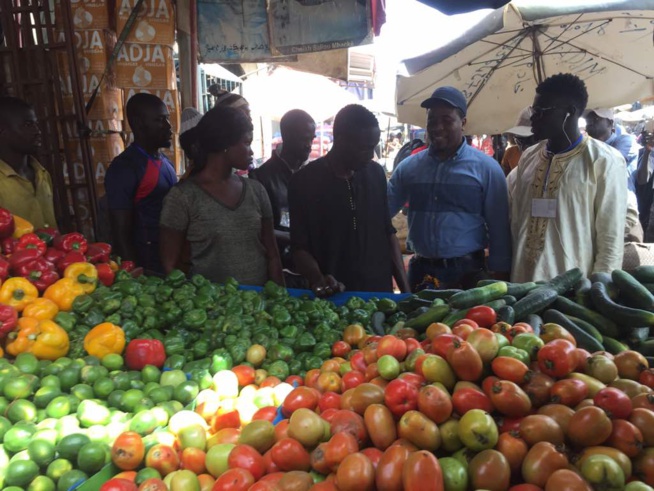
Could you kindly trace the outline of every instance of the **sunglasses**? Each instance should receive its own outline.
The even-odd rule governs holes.
[[[541,117],[545,112],[550,111],[556,109],[560,109],[560,107],[556,106],[546,107],[530,106],[529,109],[530,116]]]

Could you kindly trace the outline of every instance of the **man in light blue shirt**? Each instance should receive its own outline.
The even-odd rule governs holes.
[[[410,262],[408,275],[411,288],[415,291],[429,285],[436,285],[442,288],[467,288],[475,285],[477,280],[486,276],[489,269],[496,278],[508,279],[512,257],[507,187],[503,171],[494,159],[468,145],[464,137],[467,107],[465,96],[454,87],[440,87],[421,105],[427,109],[427,131],[430,143],[429,150],[412,156],[401,162],[391,177],[388,188],[390,215],[394,216],[405,203],[409,201],[408,218],[409,227],[408,246],[416,253]],[[487,262],[485,255],[486,247],[489,251]]]

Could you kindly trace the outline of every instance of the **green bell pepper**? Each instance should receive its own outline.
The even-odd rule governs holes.
[[[165,279],[165,283],[173,287],[174,288],[178,288],[182,286],[186,281],[186,277],[184,273],[180,270],[174,269],[167,275]]]
[[[183,312],[187,312],[192,310],[196,307],[195,306],[192,299],[193,298],[187,297],[177,301],[176,301],[178,306],[182,311]]]
[[[290,374],[289,366],[284,360],[278,360],[271,363],[268,369],[268,374],[278,378],[283,382]]]
[[[204,369],[208,370],[211,365],[211,358],[206,357],[199,360],[190,361],[186,363],[182,369],[184,372],[188,373],[195,369]]]
[[[237,280],[236,280],[232,277],[228,277],[224,283],[225,293],[230,294],[235,294],[238,292],[239,284]]]
[[[132,320],[124,321],[121,327],[125,333],[126,342],[128,342],[139,337],[139,334],[141,330],[137,323]]]
[[[534,334],[530,333],[522,333],[517,335],[513,338],[512,345],[513,347],[524,350],[529,354],[532,361],[536,360],[538,352],[544,345],[544,341],[538,336]]]
[[[185,346],[184,338],[175,333],[176,334],[172,334],[172,333],[165,336],[163,342],[165,350],[167,356],[178,354],[182,354],[186,351]]]
[[[273,361],[280,360],[288,361],[294,358],[294,354],[293,349],[289,346],[281,343],[273,344],[267,354],[268,358],[269,358]]]
[[[115,313],[120,309],[123,299],[123,295],[119,292],[110,292],[101,299],[100,306],[102,311],[105,315],[109,315]]]
[[[194,304],[196,308],[204,310],[209,310],[213,307],[214,303],[214,299],[207,295],[201,294],[197,294],[193,299]]]
[[[127,296],[123,298],[119,311],[123,316],[133,316],[138,306],[138,299],[134,296]]]
[[[206,311],[198,308],[199,309],[194,309],[184,313],[182,321],[185,326],[189,328],[196,329],[203,327],[205,323],[208,319]]]
[[[213,378],[210,373],[208,369],[196,368],[188,372],[191,381],[195,381],[198,385],[201,390],[205,390],[211,388],[213,384]]]
[[[242,363],[245,361],[247,352],[248,346],[238,343],[228,348],[228,349],[233,361],[233,363],[237,365]]]
[[[165,338],[163,334],[159,331],[155,329],[149,329],[144,332],[139,337],[143,339],[156,339],[162,342],[163,343]]]
[[[209,348],[209,344],[206,339],[202,339],[194,342],[192,348],[193,355],[194,359],[198,359],[206,357],[208,354]]]
[[[148,294],[142,294],[142,295],[138,297],[138,304],[141,308],[145,309],[146,308],[157,308],[160,303],[158,303],[155,299],[154,295]]]
[[[82,323],[93,327],[104,322],[105,318],[104,314],[102,312],[99,307],[95,306],[90,309],[81,319]]]
[[[305,332],[299,336],[293,346],[295,350],[301,352],[306,351],[310,351],[314,348],[316,344],[316,340],[314,336],[309,332]]]
[[[352,311],[348,317],[348,320],[351,324],[358,323],[364,326],[368,325],[370,321],[371,313],[363,309],[356,309]]]
[[[310,355],[304,362],[304,368],[305,370],[320,369],[323,363],[323,359],[321,357],[314,355]]]
[[[78,321],[78,316],[71,312],[64,312],[60,311],[54,318],[54,322],[61,327],[68,333],[74,330]]]
[[[350,310],[354,310],[361,309],[364,307],[365,303],[361,298],[357,297],[350,297],[345,304],[345,306]]]
[[[275,283],[271,281],[267,281],[263,289],[263,294],[266,298],[273,299],[279,299],[283,298],[289,295],[287,291],[284,287],[280,286]]]
[[[273,326],[278,327],[276,328],[281,328],[289,324],[292,320],[291,314],[285,309],[281,310],[277,310],[273,315]]]
[[[324,360],[325,360],[331,357],[331,347],[328,343],[320,342],[315,345],[313,350],[313,354]]]
[[[198,274],[194,274],[191,278],[191,282],[196,288],[200,288],[208,284],[209,284],[209,280],[204,277],[203,276]]]
[[[154,298],[157,303],[160,304],[169,300],[170,300],[173,294],[174,290],[171,286],[163,284],[158,286],[154,294]]]
[[[89,294],[85,294],[77,297],[73,300],[72,307],[72,312],[79,314],[83,314],[89,311],[95,304],[94,300]]]
[[[511,346],[506,346],[501,348],[498,352],[498,356],[505,356],[514,358],[522,361],[525,365],[529,365],[531,360],[530,355],[527,351]]]
[[[212,353],[211,360],[210,373],[214,374],[220,371],[224,370],[228,370],[232,368],[234,364],[231,354],[226,349],[220,348],[222,349],[217,349]]]
[[[115,283],[112,287],[112,290],[117,291],[121,293],[125,296],[133,295],[137,297],[141,295],[143,287],[139,282],[131,278],[130,275],[129,279]]]
[[[183,368],[186,362],[185,357],[180,354],[175,354],[171,355],[168,355],[165,362],[163,367],[171,370],[179,369]]]
[[[297,338],[299,334],[298,330],[299,331],[297,326],[293,325],[287,325],[287,326],[280,329],[279,332],[281,337],[288,338]]]
[[[290,374],[295,375],[299,374],[303,369],[303,365],[302,362],[296,359],[293,359],[287,363],[289,370]]]
[[[116,274],[114,280],[115,281],[114,285],[120,282],[129,281],[133,279],[131,275],[128,271],[124,270],[120,270],[116,272]]]
[[[118,326],[122,325],[122,318],[120,314],[117,312],[105,317],[104,322],[107,322]]]

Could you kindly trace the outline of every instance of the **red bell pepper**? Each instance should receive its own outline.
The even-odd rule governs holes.
[[[88,261],[94,264],[101,263],[108,263],[110,259],[110,255],[112,250],[112,246],[107,243],[98,242],[89,244],[86,252],[86,256]]]
[[[0,207],[0,239],[11,237],[14,232],[15,227],[14,219],[12,213],[8,210]]]
[[[135,269],[136,265],[134,261],[126,260],[122,260],[124,261],[120,261],[119,265],[120,269],[129,272],[133,271]]]
[[[49,262],[42,258],[39,258],[21,267],[19,275],[29,280],[40,292],[44,292],[48,287],[60,278],[59,274],[55,271],[53,266]]]
[[[81,262],[86,262],[86,258],[83,253],[79,252],[69,252],[64,256],[57,261],[56,266],[57,270],[62,274],[69,265],[74,263]]]
[[[115,272],[111,268],[109,264],[105,263],[96,264],[96,269],[98,273],[98,280],[105,286],[111,286],[114,282],[115,276]]]
[[[43,257],[47,261],[53,265],[56,265],[61,258],[65,257],[67,253],[58,249],[52,247],[48,247]]]
[[[55,228],[51,227],[47,227],[43,228],[39,228],[34,232],[39,238],[45,242],[47,246],[51,246],[55,238],[60,235],[59,231]]]
[[[41,256],[40,252],[36,249],[24,249],[19,251],[14,252],[8,259],[10,265],[10,269],[13,274],[19,276],[23,276],[21,273],[21,268],[24,266],[37,259]]]
[[[87,241],[82,234],[77,232],[74,232],[63,235],[56,237],[53,242],[53,246],[58,249],[62,250],[66,252],[79,252],[83,254],[86,252],[88,246]]]
[[[29,249],[34,249],[40,252],[41,257],[45,253],[47,246],[45,242],[39,238],[39,236],[34,233],[29,233],[20,237],[16,246],[16,251],[19,251]]]
[[[156,339],[133,339],[128,345],[124,354],[126,366],[131,370],[141,370],[147,365],[153,365],[159,368],[163,367],[166,357],[164,346],[162,342]]]
[[[17,324],[18,318],[18,314],[15,308],[11,306],[4,304],[0,304],[0,339],[5,337],[9,333],[13,331]]]
[[[6,255],[10,255],[14,253],[18,240],[12,237],[8,237],[0,240],[0,247],[2,254]]]
[[[4,257],[0,256],[0,282],[5,280],[9,275],[10,264]]]

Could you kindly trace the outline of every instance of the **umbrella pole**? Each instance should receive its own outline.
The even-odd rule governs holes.
[[[539,28],[535,26],[530,33],[532,40],[533,51],[534,65],[534,76],[538,84],[542,83],[546,76],[543,63],[542,56],[542,52],[538,40],[537,35],[537,31]]]

